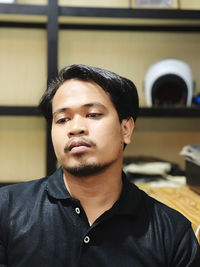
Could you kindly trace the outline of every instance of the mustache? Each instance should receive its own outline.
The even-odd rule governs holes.
[[[75,142],[82,142],[89,146],[96,146],[96,143],[89,139],[90,138],[84,137],[73,137],[75,138],[71,138],[66,144],[64,148],[64,150],[65,152],[70,150],[71,144]]]

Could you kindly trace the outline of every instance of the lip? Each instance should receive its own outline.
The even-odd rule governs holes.
[[[69,145],[68,149],[69,151],[80,152],[84,151],[90,147],[92,146],[86,142],[82,141],[74,141]]]
[[[78,154],[86,152],[89,148],[88,146],[75,146],[77,147],[73,147],[70,151],[71,154]]]

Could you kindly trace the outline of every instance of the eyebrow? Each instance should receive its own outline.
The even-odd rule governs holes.
[[[106,109],[106,107],[102,104],[98,102],[90,102],[92,103],[87,103],[81,106],[81,107],[85,108],[94,107],[100,107]],[[57,109],[54,113],[53,111],[53,117],[61,113],[63,113],[67,111],[67,110],[71,110],[69,109],[71,108],[65,107]]]

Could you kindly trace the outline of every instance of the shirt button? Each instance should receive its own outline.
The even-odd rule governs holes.
[[[84,244],[85,242],[86,244],[90,242],[90,237],[89,236],[85,236],[84,240]]]
[[[78,214],[80,214],[80,210],[77,206],[75,209],[75,212]]]

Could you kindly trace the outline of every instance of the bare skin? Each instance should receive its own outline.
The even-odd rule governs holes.
[[[129,144],[131,140],[131,135],[134,128],[134,122],[132,118],[124,120],[120,123],[117,112],[107,93],[99,86],[93,82],[89,82],[72,79],[65,82],[57,91],[53,99],[52,108],[53,113],[52,130],[52,139],[56,155],[63,168],[64,180],[66,186],[72,197],[79,199],[88,219],[90,226],[102,214],[107,210],[111,208],[118,199],[122,189],[122,181],[121,177],[123,150],[124,143]],[[74,169],[82,170],[90,166],[95,170],[91,173],[83,172],[78,171],[74,172]],[[98,166],[102,167],[100,170]]]

